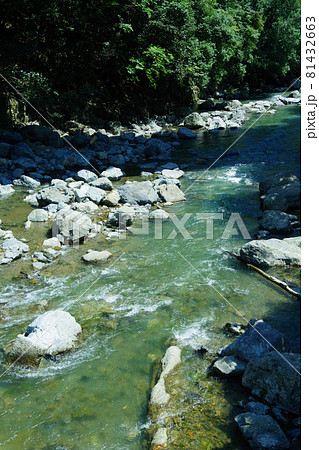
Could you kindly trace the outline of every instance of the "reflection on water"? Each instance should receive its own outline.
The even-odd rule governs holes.
[[[275,116],[265,116],[232,148],[229,156],[221,159],[205,174],[205,169],[243,130],[221,132],[216,135],[203,134],[196,142],[187,143],[176,151],[176,162],[189,165],[182,183],[183,192],[187,190],[187,202],[165,208],[180,217],[185,213],[192,213],[186,227],[193,239],[185,240],[178,232],[175,239],[167,239],[175,226],[169,222],[163,224],[163,240],[154,239],[154,225],[150,223],[150,234],[146,236],[127,235],[127,240],[107,240],[101,236],[87,243],[78,250],[70,250],[53,265],[43,271],[43,278],[35,285],[19,277],[19,273],[28,262],[18,261],[0,271],[2,313],[1,318],[0,346],[4,346],[26,327],[39,313],[44,300],[48,302],[49,309],[62,308],[70,311],[84,328],[78,349],[53,361],[45,361],[38,370],[16,368],[0,378],[0,445],[7,449],[56,448],[60,445],[75,449],[141,449],[145,443],[144,431],[147,426],[147,402],[155,362],[172,342],[183,348],[183,357],[186,362],[180,374],[181,392],[188,395],[176,408],[180,408],[176,430],[187,430],[192,426],[182,414],[183,409],[194,407],[194,424],[206,417],[206,430],[212,446],[205,447],[205,437],[189,429],[189,448],[246,448],[229,418],[231,406],[239,397],[229,384],[213,379],[205,381],[205,368],[199,357],[194,356],[194,349],[204,345],[214,351],[229,341],[221,330],[226,322],[243,321],[236,313],[200,275],[180,257],[180,253],[247,318],[263,318],[290,336],[294,349],[299,347],[299,305],[295,299],[226,255],[224,250],[235,250],[245,241],[240,234],[227,240],[221,238],[231,212],[240,213],[251,236],[256,232],[259,209],[258,183],[261,178],[286,170],[299,173],[299,128],[300,111],[298,107],[287,107],[277,112]],[[22,194],[17,193],[8,201],[0,202],[0,216],[6,228],[11,228],[16,236],[31,239],[31,250],[39,249],[48,227],[39,223],[26,232],[22,223],[32,208],[21,201]],[[119,259],[113,266],[84,266],[80,258],[87,248],[108,249]],[[225,221],[216,220],[214,224],[214,239],[205,239],[205,222],[195,217],[197,212],[223,212]],[[203,403],[199,414],[189,390],[202,385]],[[299,270],[287,271],[281,269],[280,277],[299,284]],[[98,281],[80,298],[82,293],[99,277]],[[213,430],[212,417],[214,412],[215,418]]]

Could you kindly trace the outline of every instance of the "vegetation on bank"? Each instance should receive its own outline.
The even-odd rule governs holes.
[[[300,0],[77,0],[16,0],[12,2],[2,2],[0,18],[0,58],[1,72],[32,102],[45,114],[57,123],[62,119],[99,117],[105,119],[115,117],[117,113],[124,111],[131,114],[162,113],[172,105],[191,104],[199,95],[216,94],[216,90],[253,87],[258,88],[285,84],[300,73]],[[10,88],[1,81],[1,93],[9,92]]]

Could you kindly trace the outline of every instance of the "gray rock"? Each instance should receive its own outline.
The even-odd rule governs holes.
[[[258,357],[273,350],[273,346],[279,351],[285,351],[285,343],[283,335],[278,331],[262,320],[254,320],[254,319],[249,322],[250,324],[245,332],[233,342],[229,345],[221,349],[219,352],[222,356],[228,356],[232,355],[237,357],[244,361],[248,361],[253,358]]]
[[[101,173],[102,178],[103,177],[107,177],[109,180],[113,181],[117,181],[119,180],[124,176],[126,175],[124,173],[120,168],[111,166],[109,167]]]
[[[274,351],[253,359],[248,364],[242,380],[243,385],[251,389],[253,394],[270,404],[279,407],[296,414],[300,414],[301,395],[300,391],[301,387],[301,378],[299,374],[301,370],[301,354],[285,353],[281,355]]]
[[[161,209],[157,209],[153,211],[152,211],[149,216],[150,220],[157,221],[164,221],[169,219],[169,214],[165,211]]]
[[[39,187],[41,183],[38,181],[28,176],[24,175],[22,175],[19,180],[14,180],[13,184],[17,186],[23,186],[31,188],[35,188]]]
[[[260,223],[261,228],[270,232],[275,233],[281,234],[285,235],[290,233],[291,229],[290,219],[290,215],[281,211],[276,211],[268,210],[263,212],[264,213]]]
[[[109,163],[114,166],[124,166],[126,162],[125,158],[124,156],[120,154],[115,154],[117,155],[109,155],[108,158]]]
[[[215,361],[212,365],[212,369],[214,373],[227,377],[234,377],[241,376],[244,372],[246,368],[246,363],[240,360],[234,356],[226,356]]]
[[[88,214],[92,214],[97,211],[99,210],[98,206],[93,202],[90,200],[85,200],[84,202],[80,203],[75,203],[71,205],[72,209],[83,212]]]
[[[189,128],[190,129],[197,129],[201,128],[205,126],[205,123],[203,119],[199,113],[195,112],[185,117],[184,122],[185,127]]]
[[[86,262],[92,263],[101,262],[107,261],[112,255],[113,254],[107,251],[87,251],[89,252],[82,256],[82,259]]]
[[[288,449],[290,445],[285,435],[277,423],[269,415],[259,415],[248,412],[236,416],[235,420],[248,443],[250,447],[256,450],[271,450]]]
[[[269,413],[270,408],[266,405],[260,402],[256,402],[252,401],[247,403],[246,407],[245,407],[248,412],[259,415],[265,415]]]
[[[83,200],[88,199],[97,204],[100,204],[105,195],[105,191],[104,190],[97,187],[91,186],[87,184],[83,184],[79,189],[75,189],[74,191],[76,200],[79,202],[85,201]]]
[[[221,117],[217,116],[215,116],[212,120],[212,122],[210,126],[211,129],[220,129],[218,130],[226,129],[227,127],[225,122]]]
[[[168,169],[164,169],[162,172],[162,176],[165,178],[174,179],[178,179],[184,176],[185,172],[177,168],[177,169],[170,170]]]
[[[72,210],[68,207],[62,209],[56,214],[55,219],[52,226],[53,234],[61,233],[66,241],[77,242],[82,239],[88,236],[92,228],[92,222],[90,218],[84,213]]]
[[[117,190],[115,189],[113,189],[105,195],[102,201],[103,206],[104,205],[113,207],[118,205],[120,201],[120,196]]]
[[[186,200],[184,193],[180,190],[178,186],[173,184],[167,185],[164,184],[159,186],[159,195],[164,202],[177,202]]]
[[[29,250],[29,246],[23,242],[13,237],[5,240],[0,246],[4,251],[5,249],[5,256],[6,258],[10,251],[11,252],[18,252],[20,256],[24,253],[28,252]]]
[[[51,203],[55,203],[57,204],[61,202],[66,203],[70,203],[74,201],[75,197],[73,190],[66,187],[52,186],[43,189],[38,192],[36,196],[37,201],[40,206],[45,206]]]
[[[48,219],[48,213],[46,210],[42,209],[35,209],[37,210],[33,210],[28,216],[28,220],[32,222],[46,222]]]
[[[185,127],[180,127],[177,133],[179,137],[179,138],[184,139],[196,139],[197,137],[197,135],[189,129]]]
[[[88,170],[83,169],[77,172],[77,179],[84,181],[85,183],[89,183],[95,181],[93,180],[97,180],[98,178],[97,174],[93,172]]]
[[[159,199],[157,192],[154,189],[150,181],[137,182],[133,181],[135,182],[130,182],[125,184],[118,189],[119,194],[123,203],[136,204],[144,205],[149,203],[152,204],[156,203]]]
[[[294,175],[278,175],[260,183],[259,187],[261,195],[262,207],[265,210],[277,210],[286,212],[290,210],[299,209],[301,200],[301,184],[298,178]]]
[[[106,177],[100,177],[94,181],[89,183],[90,185],[104,190],[111,191],[113,187],[112,182]]]
[[[0,184],[0,199],[4,198],[10,195],[15,192],[11,185],[7,185],[1,186]]]
[[[38,141],[46,145],[54,147],[59,147],[61,143],[61,139],[58,132],[46,127],[37,125],[28,125],[20,129],[20,132],[23,137],[32,141]]]
[[[28,326],[25,334],[18,335],[9,354],[9,363],[17,360],[20,364],[37,365],[42,356],[52,356],[72,349],[79,333],[81,333],[81,326],[76,322],[75,318],[65,311],[59,310],[53,310],[45,313],[38,317]]]
[[[181,183],[179,179],[175,178],[166,178],[161,175],[160,175],[153,181],[153,185],[156,187],[162,185],[168,185],[172,184],[173,185],[177,185],[179,188],[181,185]]]
[[[260,267],[285,266],[301,266],[301,251],[297,244],[300,243],[300,238],[287,238],[282,240],[277,239],[261,240],[254,240],[247,243],[241,248],[239,252],[240,256],[244,261]]]
[[[57,237],[53,237],[48,239],[47,239],[42,243],[43,247],[60,248],[61,248],[61,244],[58,238]]]

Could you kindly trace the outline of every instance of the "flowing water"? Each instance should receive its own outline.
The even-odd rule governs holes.
[[[183,442],[177,440],[174,448],[224,448],[239,449],[246,448],[232,421],[231,406],[244,395],[230,384],[211,377],[207,382],[201,358],[193,351],[203,345],[214,351],[231,341],[221,331],[226,322],[244,322],[244,318],[262,318],[291,337],[293,346],[299,348],[299,305],[295,299],[228,256],[224,250],[237,250],[245,241],[236,224],[232,229],[238,232],[225,239],[224,230],[231,213],[239,213],[252,238],[257,229],[257,219],[260,214],[258,188],[258,180],[282,171],[300,172],[300,107],[292,106],[279,109],[276,115],[264,115],[232,149],[206,173],[205,168],[242,133],[243,129],[212,134],[202,134],[196,142],[187,143],[176,151],[176,162],[190,164],[181,183],[188,201],[165,208],[180,219],[186,213],[190,213],[186,226],[191,239],[185,239],[171,222],[163,223],[163,239],[155,239],[153,223],[147,235],[127,235],[125,239],[98,237],[78,249],[71,249],[40,274],[44,276],[35,284],[18,276],[28,262],[18,261],[0,270],[0,325],[0,347],[5,346],[39,314],[45,299],[49,309],[61,308],[70,312],[83,327],[83,335],[76,350],[52,361],[44,361],[38,369],[15,368],[5,372],[7,366],[1,365],[0,392],[0,445],[5,449],[54,449],[58,448],[135,450],[146,448],[147,406],[154,370],[158,360],[172,342],[181,347],[184,364],[180,370],[179,388],[185,397],[174,405],[176,418],[180,419],[186,410],[196,411],[196,392],[201,392],[207,421],[199,420],[209,439],[200,434],[197,421],[192,428],[191,415],[185,417]],[[39,224],[26,231],[22,225],[31,207],[21,202],[23,193],[18,193],[0,203],[0,215],[4,228],[12,229],[15,236],[32,240],[31,249],[39,249],[44,235],[48,233],[47,225]],[[103,265],[86,266],[80,258],[87,248],[106,249],[113,253],[113,259]],[[223,213],[225,219],[214,221],[214,239],[206,239],[206,224],[195,213]],[[299,270],[276,271],[280,278],[299,284]],[[237,312],[223,299],[219,292],[235,307]],[[208,405],[214,420],[207,412]]]

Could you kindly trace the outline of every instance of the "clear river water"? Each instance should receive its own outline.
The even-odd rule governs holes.
[[[172,448],[199,449],[243,449],[247,447],[233,423],[232,405],[245,397],[240,388],[220,379],[207,378],[203,361],[195,350],[204,345],[213,352],[231,340],[222,332],[225,322],[243,322],[243,318],[215,291],[213,286],[247,319],[262,318],[292,338],[293,347],[299,348],[300,314],[298,301],[227,255],[224,250],[235,251],[246,241],[239,231],[225,240],[222,236],[231,213],[239,213],[252,238],[258,229],[257,219],[260,214],[258,183],[263,178],[285,171],[300,173],[300,106],[280,107],[274,115],[264,115],[209,171],[204,171],[246,128],[213,134],[201,133],[196,141],[188,142],[176,150],[173,160],[179,164],[189,164],[181,185],[188,201],[164,208],[179,218],[189,212],[186,227],[192,239],[185,239],[171,221],[163,223],[163,239],[155,239],[153,223],[147,236],[127,234],[126,239],[98,237],[75,249],[70,249],[53,264],[41,272],[41,278],[36,282],[18,276],[31,263],[20,260],[0,269],[0,347],[4,347],[41,312],[46,301],[49,309],[61,308],[70,312],[82,326],[83,332],[77,349],[52,361],[45,361],[38,369],[14,368],[7,371],[4,361],[0,359],[0,447],[7,449],[95,449],[137,450],[147,448],[147,404],[158,361],[172,343],[181,347],[183,361],[175,388],[178,394],[171,410],[175,418],[176,438]],[[34,224],[29,231],[22,225],[32,208],[22,200],[26,193],[18,190],[13,196],[0,202],[0,215],[5,229],[11,229],[17,238],[26,237],[32,250],[39,249],[49,230],[47,224]],[[111,251],[114,257],[103,265],[85,265],[80,258],[88,248]],[[224,220],[215,220],[213,239],[206,239],[206,224],[195,213],[223,213]],[[280,278],[299,285],[299,270],[274,270]]]

